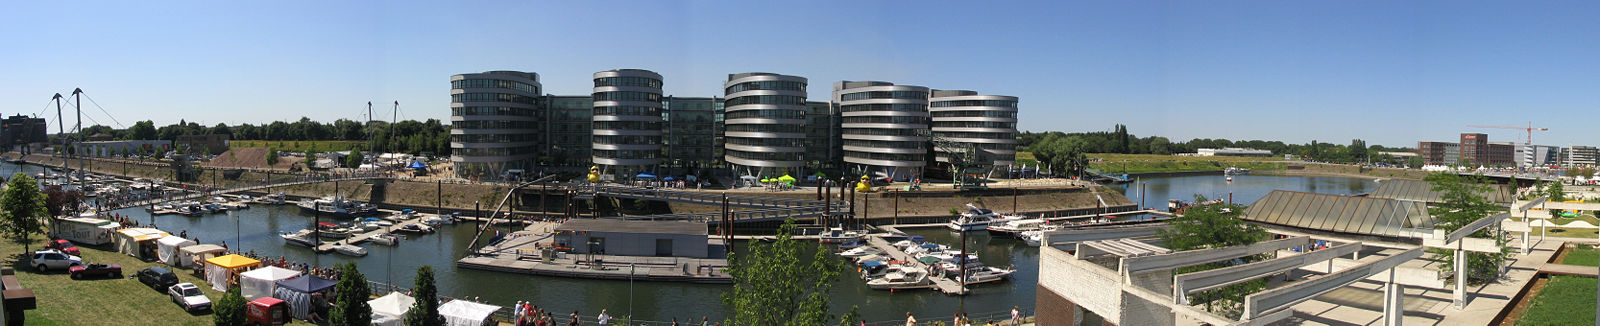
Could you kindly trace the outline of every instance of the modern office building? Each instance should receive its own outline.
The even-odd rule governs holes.
[[[720,167],[720,157],[716,156],[715,145],[715,114],[724,101],[720,98],[708,97],[679,97],[669,96],[664,100],[665,112],[663,125],[661,173],[680,175],[700,175],[702,170]]]
[[[927,164],[930,147],[928,139],[921,134],[928,130],[928,88],[919,86],[897,85],[888,82],[874,81],[842,81],[834,84],[832,100],[840,107],[843,160],[848,171],[901,180],[920,177],[922,170]]]
[[[1597,157],[1600,157],[1600,150],[1592,146],[1573,146],[1562,151],[1566,155],[1564,165],[1571,166],[1595,166],[1597,163]]]
[[[723,86],[726,99],[724,117],[726,125],[724,151],[724,160],[733,166],[737,173],[761,177],[773,177],[788,174],[800,174],[799,169],[804,166],[807,80],[802,77],[765,73],[730,74]]]
[[[541,166],[545,166],[570,170],[585,170],[592,165],[591,157],[593,113],[593,95],[577,95],[575,96],[546,96],[540,102],[549,117],[542,126],[545,130],[547,142],[539,147],[541,154]]]
[[[1541,167],[1560,164],[1561,158],[1561,147],[1538,145],[1518,145],[1514,156],[1517,158],[1517,167]]]
[[[1480,157],[1480,155],[1489,151],[1488,146],[1488,135],[1480,133],[1460,133],[1460,163],[1467,165],[1477,165],[1484,164],[1487,157]]]
[[[543,140],[538,123],[543,117],[538,101],[542,88],[536,73],[509,71],[490,71],[482,73],[455,75],[451,77],[451,104],[452,116],[451,141],[453,169],[458,176],[484,178],[502,177],[507,171],[531,169],[538,153],[537,145]]]
[[[1418,154],[1423,160],[1425,165],[1455,165],[1459,163],[1460,155],[1460,145],[1456,143],[1446,142],[1425,142],[1418,143]]]
[[[637,173],[653,173],[660,161],[662,126],[662,76],[654,72],[640,69],[617,69],[594,73],[593,101],[592,159],[605,175],[631,176]]]
[[[970,144],[982,152],[983,163],[998,166],[1014,165],[1017,130],[1016,123],[1018,98],[1010,96],[990,95],[981,95],[974,91],[960,90],[933,90],[929,99],[930,126],[933,135],[954,141]],[[935,151],[939,162],[949,162],[949,153],[936,147]]]
[[[1486,166],[1511,167],[1517,166],[1518,157],[1515,154],[1518,145],[1512,142],[1491,142],[1487,144],[1485,152],[1480,154],[1480,164]]]
[[[809,172],[826,171],[838,175],[839,163],[843,160],[841,145],[840,118],[837,106],[827,102],[807,101],[806,109],[805,131],[806,135],[804,161]]]

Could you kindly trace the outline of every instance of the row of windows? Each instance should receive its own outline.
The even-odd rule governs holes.
[[[593,108],[593,115],[598,116],[608,115],[625,116],[660,116],[660,109],[652,107],[626,106],[604,106]]]
[[[593,107],[593,101],[592,97],[575,98],[573,97],[554,97],[549,100],[549,107],[552,109],[588,109]]]
[[[622,136],[596,135],[592,139],[593,143],[598,144],[625,145],[659,145],[662,137],[656,136]]]
[[[533,134],[520,133],[516,134],[471,134],[451,135],[452,142],[471,143],[503,143],[526,142],[536,142],[542,140],[539,134]]]
[[[906,141],[880,141],[858,140],[845,140],[841,143],[845,146],[847,146],[881,148],[925,148],[926,142]]]
[[[936,128],[990,128],[1015,129],[1015,122],[982,122],[960,121],[954,122],[933,122],[931,127]]]
[[[452,108],[452,116],[459,116],[494,115],[505,116],[516,116],[539,117],[541,112],[531,109],[503,107],[467,106],[469,107],[460,107]]]
[[[929,118],[917,116],[851,116],[849,117],[842,117],[841,123],[845,124],[860,123],[904,124],[927,124]]]
[[[1015,139],[1016,135],[1012,133],[992,133],[970,132],[939,132],[938,136],[949,138],[989,139]]]
[[[453,89],[478,88],[498,88],[511,89],[536,94],[542,94],[539,86],[525,83],[507,80],[487,79],[466,79],[464,80],[456,80],[451,82]]]
[[[728,132],[759,132],[782,133],[799,133],[803,132],[804,127],[800,125],[784,124],[753,124],[749,125],[743,124],[738,124],[734,125],[726,125],[725,130]]]
[[[803,111],[793,110],[744,110],[725,113],[725,119],[763,118],[770,119],[801,119],[805,118]]]
[[[1013,119],[1017,118],[1017,112],[1007,111],[938,111],[929,113],[934,118],[959,117],[979,117],[1002,118],[1008,118]]]
[[[769,161],[803,161],[803,153],[793,152],[747,152],[735,150],[728,150],[724,153],[730,157],[750,160]]]
[[[841,95],[841,101],[850,101],[870,99],[922,99],[924,100],[928,98],[928,93],[921,91],[870,91],[868,92],[847,93]]]
[[[469,102],[504,102],[528,104],[537,104],[538,100],[536,97],[526,96],[513,94],[493,93],[462,93],[460,94],[452,94],[452,102],[462,103]]]
[[[661,94],[641,92],[618,91],[614,92],[597,92],[592,94],[593,101],[635,101],[654,102],[659,103],[662,97]]]
[[[594,84],[597,87],[612,86],[624,86],[643,87],[656,88],[658,89],[662,87],[662,81],[650,78],[642,77],[604,77],[595,79]]]
[[[722,108],[721,101],[714,102],[710,100],[687,100],[683,99],[675,100],[669,98],[665,102],[665,106],[670,108],[670,110],[675,112],[696,111],[705,111],[709,112]]]
[[[660,130],[660,122],[629,121],[595,121],[593,124],[593,129],[598,130]]]
[[[927,112],[926,106],[921,104],[866,104],[862,105],[841,105],[841,112],[879,111],[892,111],[915,112]]]
[[[853,158],[861,158],[874,160],[891,161],[924,161],[924,154],[891,154],[879,153],[857,152],[846,151],[845,156]]]
[[[541,122],[531,121],[501,120],[485,120],[483,121],[456,121],[452,123],[452,127],[458,129],[528,129],[537,128]]]
[[[946,107],[969,106],[995,107],[1016,108],[1017,106],[1017,101],[997,100],[968,100],[946,101],[938,101],[936,100],[928,104],[932,107]]]
[[[802,96],[768,95],[756,95],[752,96],[743,96],[730,98],[725,101],[725,107],[750,104],[790,105],[802,106],[806,104],[806,99]]]
[[[727,145],[759,146],[764,147],[804,147],[803,139],[793,138],[747,138],[731,137],[726,140]]]
[[[471,156],[504,156],[523,155],[537,153],[537,146],[516,146],[518,147],[496,148],[452,148],[452,155]]]
[[[754,82],[748,82],[736,84],[725,88],[726,95],[749,90],[776,90],[799,91],[805,91],[806,83],[793,81],[758,81]]]
[[[649,150],[592,150],[593,157],[620,159],[651,159],[657,157],[659,151]]]
[[[894,129],[876,128],[842,128],[842,135],[863,135],[886,136],[917,136],[918,134],[917,129],[901,128]]]

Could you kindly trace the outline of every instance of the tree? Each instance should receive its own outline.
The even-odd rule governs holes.
[[[341,278],[335,287],[336,296],[333,310],[330,314],[330,324],[344,326],[362,326],[371,325],[372,310],[368,302],[370,295],[370,289],[364,276],[357,268],[355,262],[348,262],[339,265]]]
[[[2,198],[0,198],[0,213],[4,214],[4,218],[0,218],[0,233],[4,233],[8,237],[23,243],[26,251],[29,238],[32,233],[43,233],[45,226],[44,219],[50,216],[47,208],[45,195],[39,190],[37,181],[26,174],[19,172],[14,175],[7,185]]]
[[[1267,239],[1269,235],[1261,226],[1246,222],[1237,216],[1245,210],[1244,206],[1225,204],[1194,206],[1168,223],[1169,227],[1158,234],[1167,247],[1175,251],[1182,251],[1247,245]],[[1235,318],[1243,313],[1244,296],[1266,289],[1267,278],[1258,278],[1216,289],[1204,291],[1189,296],[1191,302],[1203,305],[1208,311]],[[1174,270],[1174,275],[1213,269],[1254,262],[1270,258],[1269,253],[1238,259],[1185,267]]]
[[[408,326],[439,326],[445,324],[444,318],[438,313],[439,301],[437,297],[437,291],[434,280],[434,273],[432,267],[428,265],[424,265],[418,268],[413,291],[415,302],[411,309],[406,314],[404,323]]]
[[[363,155],[357,150],[352,150],[350,154],[351,155],[347,155],[343,163],[346,168],[359,168],[363,161]]]
[[[81,201],[81,193],[74,191],[67,191],[58,185],[48,187],[43,190],[46,200],[46,206],[49,216],[60,216],[70,214],[74,215],[77,213],[76,209]]]
[[[234,287],[229,289],[225,295],[219,299],[213,307],[213,321],[215,326],[243,326],[246,322],[246,315],[245,311],[246,300],[242,297],[240,288]]]
[[[829,292],[842,267],[838,260],[819,244],[811,262],[807,264],[800,262],[805,242],[794,240],[789,236],[797,229],[792,218],[781,225],[776,234],[777,240],[770,244],[752,243],[747,254],[730,254],[730,272],[735,284],[731,291],[724,292],[722,300],[732,314],[730,320],[732,325],[821,325],[835,318],[829,311]]]
[[[1428,208],[1429,214],[1435,218],[1435,228],[1453,232],[1479,219],[1507,211],[1507,207],[1496,205],[1486,197],[1492,190],[1481,176],[1466,177],[1451,173],[1434,173],[1424,179],[1432,184],[1431,190],[1442,193],[1443,203],[1432,205]],[[1491,229],[1486,228],[1473,233],[1468,237],[1493,238],[1502,249],[1500,253],[1468,252],[1468,284],[1480,284],[1492,281],[1498,277],[1499,267],[1509,256],[1511,248],[1506,246],[1507,240],[1503,237],[1493,236]],[[1441,271],[1453,280],[1455,274],[1455,256],[1451,250],[1441,249],[1427,249],[1435,258],[1442,260]]]
[[[158,138],[157,130],[154,126],[153,121],[147,120],[137,122],[132,126],[128,128],[128,138],[135,140],[154,140]]]
[[[267,165],[271,166],[275,166],[278,162],[279,158],[275,149],[271,147],[268,147],[265,159]]]

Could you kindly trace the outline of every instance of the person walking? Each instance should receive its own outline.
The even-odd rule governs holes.
[[[907,318],[906,319],[905,326],[915,326],[917,321],[914,317],[911,312],[907,312],[906,314]]]
[[[1011,312],[1011,325],[1015,326],[1016,325],[1021,325],[1021,318],[1020,311],[1018,306],[1014,306]]]
[[[608,315],[606,309],[602,309],[601,313],[597,317],[597,321],[598,325],[604,326],[608,324],[612,317]]]

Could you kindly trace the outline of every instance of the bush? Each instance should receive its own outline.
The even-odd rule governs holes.
[[[236,287],[231,289],[213,305],[213,315],[214,325],[219,326],[240,326],[245,325],[246,320],[245,309],[246,302],[242,296],[239,288]]]

